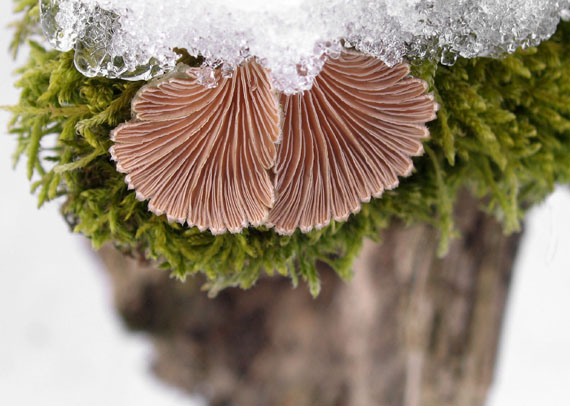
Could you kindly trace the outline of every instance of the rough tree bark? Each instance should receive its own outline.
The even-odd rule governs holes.
[[[188,391],[205,395],[213,405],[295,405],[483,406],[492,379],[498,340],[513,259],[518,245],[518,236],[505,237],[496,221],[477,210],[478,201],[465,195],[457,206],[456,218],[463,237],[453,242],[447,257],[437,259],[437,234],[428,226],[407,227],[395,225],[383,233],[383,243],[379,246],[367,241],[355,267],[356,273],[351,283],[344,283],[326,269],[322,270],[323,287],[321,295],[314,301],[303,286],[294,290],[285,278],[266,278],[250,291],[229,288],[213,300],[200,291],[201,279],[192,279],[183,284],[168,278],[167,274],[124,257],[108,246],[100,252],[114,283],[117,308],[130,328],[151,332],[157,350],[154,370],[161,378]]]

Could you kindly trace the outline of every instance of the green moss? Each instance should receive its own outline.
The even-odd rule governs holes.
[[[402,181],[400,187],[369,203],[346,223],[334,223],[320,231],[284,237],[264,228],[248,229],[241,234],[214,236],[168,222],[164,216],[158,217],[148,212],[146,203],[137,201],[134,192],[127,190],[123,175],[116,171],[108,152],[110,146],[109,131],[130,118],[130,100],[143,83],[84,77],[75,70],[71,53],[51,52],[32,42],[29,61],[19,72],[20,104],[12,108],[14,118],[9,132],[17,137],[16,160],[26,155],[29,178],[35,180],[32,189],[38,194],[40,206],[50,200],[61,199],[63,215],[75,231],[88,236],[96,248],[110,240],[126,252],[135,250],[159,261],[181,279],[197,272],[204,272],[210,281],[207,287],[214,293],[227,286],[236,285],[246,288],[254,284],[262,271],[289,276],[296,285],[299,279],[307,281],[312,294],[318,294],[320,285],[314,262],[321,260],[330,264],[342,278],[350,279],[352,263],[366,237],[376,238],[394,219],[410,223],[428,223],[440,230],[442,255],[454,234],[453,209],[459,189],[467,188],[486,202],[482,208],[502,220],[506,232],[517,231],[524,210],[550,193],[557,182],[569,183],[570,177],[570,24],[563,23],[554,37],[537,48],[528,49],[499,60],[482,58],[458,61],[452,68],[426,63],[414,66],[414,74],[428,81],[441,107],[436,121],[430,124],[431,138],[425,144],[426,154],[415,160],[416,174]],[[36,1],[20,0],[18,4],[26,16],[19,28],[14,44],[15,48],[37,29]]]

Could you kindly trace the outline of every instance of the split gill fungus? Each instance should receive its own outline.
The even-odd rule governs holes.
[[[430,134],[425,124],[435,118],[437,106],[424,81],[410,76],[409,64],[402,63],[389,67],[377,58],[345,51],[337,59],[329,58],[309,91],[293,95],[277,94],[272,85],[269,72],[252,60],[235,69],[230,79],[216,71],[218,86],[209,89],[198,82],[199,69],[181,65],[173,72],[142,87],[132,102],[133,119],[113,130],[111,154],[120,172],[126,173],[126,182],[140,200],[149,200],[149,210],[158,215],[166,214],[169,219],[218,234],[226,232],[236,233],[251,225],[273,227],[279,234],[292,234],[298,227],[303,233],[326,226],[331,220],[342,221],[360,210],[361,204],[397,186],[399,176],[409,176],[414,168],[411,157],[423,154],[422,140]]]

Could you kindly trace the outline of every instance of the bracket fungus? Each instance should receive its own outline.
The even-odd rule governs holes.
[[[128,174],[126,180],[130,188],[134,188],[141,200],[149,199],[149,209],[157,215],[166,214],[170,220],[197,226],[202,231],[208,229],[216,235],[228,230],[234,233],[249,225],[256,226],[263,224],[274,201],[274,192],[269,170],[274,164],[279,133],[279,110],[268,72],[253,61],[236,69],[232,78],[223,78],[218,71],[218,86],[209,89],[198,82],[198,68],[181,67],[164,78],[143,87],[136,96],[132,105],[134,120],[117,127],[110,136],[115,143],[110,153],[117,162],[117,169]]]
[[[119,126],[112,133],[113,146],[110,151],[119,171],[127,173],[126,181],[141,200],[150,200],[149,209],[157,215],[166,214],[169,219],[218,234],[228,231],[235,233],[250,225],[274,227],[279,234],[292,234],[298,227],[303,233],[324,226],[332,220],[343,221],[360,209],[361,204],[398,185],[398,176],[409,176],[413,168],[411,157],[423,153],[421,139],[430,135],[425,123],[434,119],[437,106],[424,81],[409,76],[409,65],[402,63],[389,67],[375,57],[345,51],[337,59],[329,58],[311,89],[300,94],[278,95],[273,88],[269,72],[252,60],[236,69],[231,78],[225,78],[217,71],[218,86],[211,88],[204,87],[198,81],[198,69],[182,65],[174,72],[141,88],[133,101],[133,120]],[[279,111],[280,105],[284,112],[281,120]]]
[[[298,227],[304,232],[327,225],[331,219],[344,222],[351,213],[359,211],[361,203],[380,196],[385,189],[395,188],[398,184],[398,176],[409,176],[413,168],[411,157],[423,153],[421,139],[430,135],[424,123],[435,118],[436,104],[431,95],[425,93],[428,87],[424,81],[409,77],[409,65],[402,63],[390,68],[377,58],[355,53],[344,53],[337,59],[329,59],[316,79],[311,90],[290,96],[282,95],[281,102],[284,110],[283,141],[279,147],[275,169],[277,202],[270,214],[269,224],[274,226],[279,233],[290,234]]]

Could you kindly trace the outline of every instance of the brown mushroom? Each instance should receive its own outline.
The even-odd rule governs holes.
[[[268,225],[283,234],[292,234],[298,227],[304,232],[327,225],[331,220],[344,221],[372,197],[379,197],[383,191],[398,186],[398,176],[408,176],[413,168],[411,157],[423,153],[421,139],[429,135],[425,122],[434,119],[437,106],[423,81],[409,76],[409,66],[404,63],[389,67],[376,58],[356,53],[344,53],[337,59],[329,59],[310,90],[298,95],[282,95],[280,101],[284,111],[283,142],[276,147],[279,135],[279,110],[268,72],[252,60],[237,69],[231,79],[222,78],[219,70],[215,74],[219,83],[216,88],[207,88],[198,83],[198,68],[182,67],[163,79],[144,86],[133,101],[134,119],[112,131],[112,138],[115,144],[110,151],[119,171],[127,173],[126,181],[141,200],[150,199],[149,209],[159,215],[164,213],[172,220],[210,230],[214,233],[238,232],[249,225]],[[274,165],[275,180],[272,185],[269,171]]]
[[[426,93],[427,86],[424,81],[409,76],[409,65],[403,63],[390,67],[374,57],[353,53],[344,53],[337,59],[329,59],[315,81],[311,90],[291,96],[282,95],[280,101],[284,111],[283,139],[278,149],[275,171],[276,203],[270,213],[267,225],[272,226],[281,234],[292,234],[298,227],[304,232],[327,225],[331,219],[344,222],[351,213],[359,212],[362,202],[368,202],[371,197],[379,197],[385,189],[395,188],[398,184],[398,176],[409,176],[413,168],[412,157],[423,153],[421,140],[430,134],[424,123],[434,119],[437,106],[432,96]]]
[[[182,66],[161,80],[152,82],[141,89],[133,101],[133,120],[116,128],[111,136],[115,144],[110,151],[119,171],[127,173],[126,181],[141,200],[149,199],[149,210],[159,215],[165,213],[169,220],[196,226],[202,231],[208,229],[213,233],[238,232],[249,225],[257,226],[263,224],[274,201],[274,191],[268,170],[274,165],[279,134],[279,109],[268,72],[253,60],[235,69],[232,78],[222,78],[220,71],[216,72],[218,84],[215,88],[207,88],[198,83],[198,69]]]

